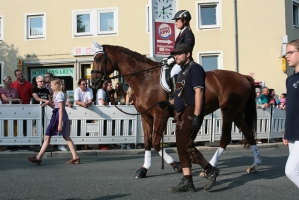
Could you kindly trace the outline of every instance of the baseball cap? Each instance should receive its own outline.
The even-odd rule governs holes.
[[[173,55],[178,53],[189,52],[191,53],[191,49],[188,45],[184,44],[181,44],[177,46],[174,51],[173,51],[169,54]]]
[[[4,82],[7,78],[11,77],[10,78],[12,77],[8,75],[4,75],[3,80]]]

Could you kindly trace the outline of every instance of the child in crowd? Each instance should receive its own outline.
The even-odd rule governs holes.
[[[282,98],[283,99],[285,100],[285,104],[286,102],[286,93],[282,93],[280,96],[280,98],[277,102],[277,105],[279,105]]]
[[[68,114],[67,113],[65,109],[65,102],[66,100],[65,95],[62,91],[62,85],[60,80],[58,79],[54,79],[51,83],[51,88],[52,88],[54,92],[53,94],[54,108],[52,116],[46,132],[44,142],[40,151],[38,155],[33,157],[29,157],[28,160],[39,165],[42,161],[42,157],[48,146],[49,146],[50,142],[52,136],[62,135],[63,137],[66,141],[72,154],[72,159],[69,161],[65,163],[70,164],[80,164],[80,159],[77,154],[75,148],[74,144],[72,140],[69,135],[70,135],[70,131]]]
[[[282,109],[286,109],[286,100],[287,99],[283,98],[281,99],[280,100],[280,101],[278,105],[278,108]]]

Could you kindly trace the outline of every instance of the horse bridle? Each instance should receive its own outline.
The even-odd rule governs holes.
[[[160,65],[155,67],[140,71],[124,75],[117,75],[110,78],[107,74],[106,65],[108,60],[111,65],[112,66],[113,66],[111,61],[109,57],[108,56],[107,52],[105,50],[105,46],[103,46],[103,51],[99,52],[97,52],[94,56],[94,57],[98,54],[102,53],[104,55],[104,59],[102,63],[102,66],[101,66],[103,70],[104,75],[104,79],[107,80],[129,76],[138,75],[143,73],[149,71],[159,68],[161,68],[161,66]]]
[[[96,52],[96,55],[95,53],[94,58],[97,54],[102,53],[104,58],[101,68],[102,68],[104,75],[104,80],[108,80],[108,81],[112,79],[118,78],[120,77],[131,76],[142,73],[142,72],[149,71],[151,70],[159,67],[160,68],[161,66],[156,67],[141,71],[132,73],[131,74],[121,75],[114,76],[110,78],[107,74],[106,65],[108,60],[112,67],[113,66],[111,61],[107,54],[106,50],[105,52],[105,48],[103,45],[103,51],[101,52]],[[111,99],[109,94],[108,96],[109,99],[117,109],[122,112],[129,115],[141,115],[147,112],[155,106],[159,104],[161,102],[158,102],[153,105],[149,108],[143,112],[139,112],[137,109],[138,113],[136,114],[128,113],[119,108]]]

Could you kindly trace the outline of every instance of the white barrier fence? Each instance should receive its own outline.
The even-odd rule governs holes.
[[[132,144],[144,143],[144,137],[142,128],[141,115],[128,115],[123,113],[113,106],[92,106],[85,108],[78,106],[71,107],[66,107],[70,122],[71,137],[75,144]],[[42,110],[39,104],[2,104],[0,107],[0,145],[41,145],[43,137],[42,130]],[[262,139],[281,138],[283,134],[285,123],[285,110],[281,110],[276,108],[271,109],[269,108],[265,110],[257,109],[257,138]],[[221,137],[222,125],[222,118],[220,109],[204,117],[202,126],[197,135],[196,142],[204,141],[209,142],[219,141]],[[175,143],[175,125],[172,118],[169,118],[164,136],[164,143]],[[239,140],[243,138],[242,134],[236,126],[232,123],[232,140]],[[52,115],[52,108],[46,107],[44,117],[45,124],[44,133]],[[128,113],[133,113],[138,114],[134,106],[120,105],[119,108]],[[51,144],[67,144],[61,136],[56,136],[51,139]]]

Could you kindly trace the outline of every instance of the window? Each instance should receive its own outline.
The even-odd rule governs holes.
[[[294,26],[299,28],[299,3],[293,2],[293,24]]]
[[[86,36],[95,36],[99,34],[103,35],[112,34],[116,34],[118,31],[118,19],[117,8],[108,8],[106,9],[100,9],[82,10],[78,10],[72,11],[73,15],[73,36],[77,37]]]
[[[91,20],[91,11],[86,11],[84,12],[78,12],[74,14],[74,25],[75,23],[74,30],[75,28],[74,32],[76,36],[85,35],[92,35]]]
[[[0,16],[0,41],[3,41],[3,18],[4,17]]]
[[[46,34],[46,27],[45,22],[46,22],[45,18],[45,14],[27,14],[26,17],[26,38],[32,39],[33,38],[45,38]]]
[[[82,15],[77,15],[77,33],[81,33],[90,32],[90,15],[88,14],[80,14]]]
[[[205,71],[210,71],[218,69],[223,69],[222,52],[202,52],[200,53],[199,54],[199,64],[201,64]]]
[[[98,13],[98,34],[110,34],[117,33],[117,21],[116,23],[117,15],[116,10],[99,10]]]
[[[206,0],[206,1],[198,3],[198,7],[197,12],[198,29],[218,28],[222,27],[221,26],[221,1],[219,0],[214,1],[210,0]]]

